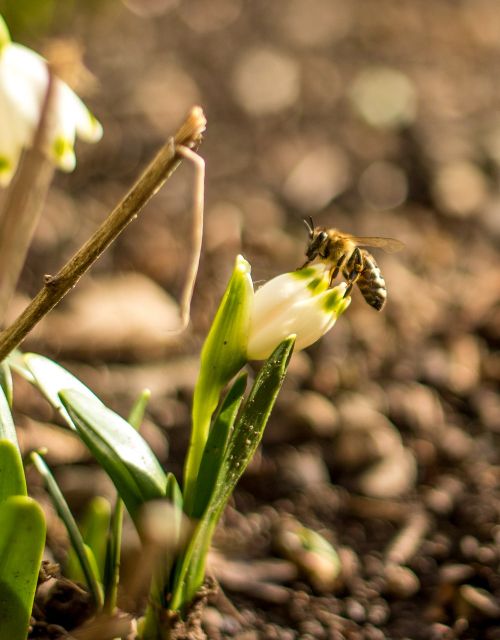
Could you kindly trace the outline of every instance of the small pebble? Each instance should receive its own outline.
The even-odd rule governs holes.
[[[460,549],[465,558],[470,559],[476,559],[479,547],[479,543],[477,539],[471,535],[467,535],[462,537],[460,541]]]
[[[311,447],[311,448],[296,449],[290,448],[276,460],[278,470],[281,475],[284,482],[289,485],[291,490],[305,489],[329,482],[329,473],[319,450]]]
[[[388,457],[375,464],[365,472],[359,476],[357,483],[360,491],[365,495],[373,497],[384,498],[392,498],[402,496],[413,488],[415,484],[417,475],[417,467],[415,458],[412,452],[404,446],[395,451]]]
[[[305,633],[310,635],[317,640],[321,640],[326,637],[326,633],[321,623],[317,620],[310,619],[303,622],[299,625],[301,633]]]
[[[366,612],[364,606],[358,601],[348,597],[344,601],[347,618],[348,617],[356,622],[361,623],[366,620]]]
[[[416,594],[420,588],[420,581],[414,572],[407,567],[396,565],[388,565],[385,570],[386,583],[388,592],[395,596],[402,598],[409,598]]]
[[[330,400],[323,395],[312,391],[305,391],[300,394],[300,401],[296,402],[293,408],[293,413],[290,417],[293,419],[299,420],[315,435],[322,437],[330,437],[338,431],[339,421],[338,412]]]
[[[500,605],[493,595],[487,591],[470,585],[463,585],[459,591],[460,595],[465,601],[469,605],[486,616],[492,618],[496,618],[500,617]]]
[[[386,640],[387,637],[383,630],[376,627],[371,624],[367,624],[364,628],[364,634],[363,638],[366,640]]]
[[[376,626],[380,626],[386,623],[390,615],[390,610],[389,606],[386,601],[381,599],[377,599],[376,601],[371,604],[368,610],[368,615],[367,617],[369,622]]]
[[[449,584],[458,584],[470,578],[474,573],[474,569],[470,565],[455,563],[457,564],[446,564],[440,567],[439,572],[439,578],[442,583]]]

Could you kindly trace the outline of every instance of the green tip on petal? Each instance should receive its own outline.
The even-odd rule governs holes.
[[[0,186],[5,187],[10,183],[14,169],[13,162],[4,156],[0,156]]]
[[[313,295],[316,295],[327,289],[328,285],[328,280],[323,277],[316,277],[311,280],[307,285],[307,287]]]
[[[350,298],[343,298],[345,291],[345,287],[335,287],[328,292],[322,299],[322,305],[325,312],[329,313],[336,312],[338,316],[346,309],[350,301]],[[344,301],[348,301],[347,305],[344,304]]]
[[[11,43],[11,39],[9,30],[5,22],[4,18],[0,15],[0,52],[6,45]]]
[[[72,171],[75,167],[76,161],[72,142],[63,136],[57,136],[52,144],[52,152],[58,166],[65,171]]]
[[[10,172],[12,169],[12,162],[5,156],[0,156],[0,173]]]
[[[345,298],[344,298],[340,301],[337,313],[339,316],[344,313],[349,306],[351,302],[351,297],[349,296]]]
[[[300,280],[307,280],[313,278],[317,275],[317,270],[313,267],[304,267],[306,268],[299,269],[290,273],[291,276],[296,278]]]

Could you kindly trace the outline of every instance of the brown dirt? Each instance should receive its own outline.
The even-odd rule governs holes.
[[[173,131],[193,102],[204,106],[209,128],[201,152],[207,163],[205,248],[194,302],[192,331],[179,342],[146,328],[144,351],[122,331],[114,343],[117,323],[126,324],[127,313],[101,315],[94,341],[85,315],[86,342],[78,341],[75,310],[102,294],[110,276],[140,272],[147,284],[136,281],[138,299],[154,299],[153,307],[171,323],[171,301],[150,284],[178,296],[188,256],[191,169],[185,166],[93,270],[94,288],[82,281],[79,302],[66,301],[25,346],[63,360],[115,408],[124,414],[143,385],[154,389],[145,435],[171,470],[181,473],[198,350],[238,251],[251,260],[255,282],[294,268],[302,262],[306,235],[301,218],[312,213],[316,222],[361,235],[393,236],[405,241],[406,251],[391,257],[375,252],[390,291],[387,308],[378,315],[355,293],[352,305],[327,338],[295,358],[260,451],[242,481],[216,535],[212,571],[222,587],[199,612],[198,631],[183,637],[293,640],[328,639],[496,640],[500,638],[499,360],[499,269],[500,11],[494,0],[416,2],[319,0],[262,1],[143,2],[154,13],[140,17],[115,0],[74,14],[72,23],[48,31],[85,43],[85,59],[98,81],[87,97],[107,131],[99,147],[82,147],[76,174],[58,177],[23,276],[21,294],[36,292],[43,274],[53,272],[98,223],[167,134]],[[93,493],[111,494],[109,485],[78,446],[69,449],[46,424],[53,418],[45,406],[18,382],[18,423],[28,448],[42,422],[61,486],[77,511]],[[307,564],[280,544],[284,525],[290,519],[323,534],[338,551],[342,569],[333,587],[321,588],[322,563]],[[66,539],[53,514],[49,521],[49,549],[58,561]],[[35,477],[31,490],[44,499]]]

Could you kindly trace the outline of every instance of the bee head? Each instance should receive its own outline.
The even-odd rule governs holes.
[[[312,217],[310,217],[304,221],[309,233],[309,241],[306,250],[306,255],[309,261],[313,260],[321,253],[321,249],[328,240],[328,234],[323,228],[314,226]]]

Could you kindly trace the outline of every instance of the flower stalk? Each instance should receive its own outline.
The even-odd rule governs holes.
[[[186,514],[191,515],[195,494],[196,481],[202,456],[209,433],[212,416],[219,403],[222,390],[246,363],[246,342],[249,329],[253,287],[250,275],[250,265],[244,258],[238,256],[233,273],[209,333],[203,347],[200,360],[200,371],[195,388],[193,400],[191,437],[185,466],[184,507]]]

